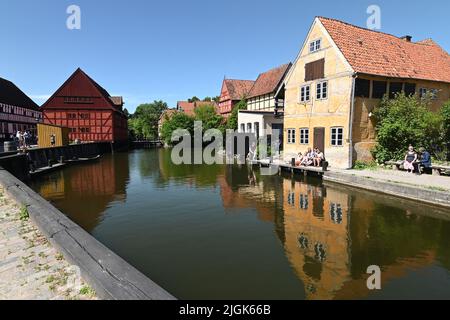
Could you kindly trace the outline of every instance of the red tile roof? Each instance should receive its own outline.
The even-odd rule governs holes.
[[[407,41],[392,35],[355,26],[347,23],[332,19],[319,17],[320,21],[324,26],[355,72],[389,77],[417,79],[450,83],[450,55],[433,41],[430,39],[416,43]]]
[[[187,101],[179,101],[177,104],[177,109],[183,112],[188,115],[192,116],[195,115],[195,109],[200,106],[209,105],[216,107],[216,103],[213,101],[199,101],[191,103]]]
[[[282,81],[284,77],[289,70],[291,63],[289,63],[270,70],[266,72],[259,75],[248,95],[248,98],[252,98],[258,96],[275,92],[279,85]]]
[[[250,80],[241,80],[229,79],[225,79],[224,81],[228,91],[230,97],[232,101],[240,100],[244,97],[248,95],[248,94],[252,88],[255,82],[256,81]]]

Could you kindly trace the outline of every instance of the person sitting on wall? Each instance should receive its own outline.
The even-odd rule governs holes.
[[[299,152],[296,159],[295,164],[295,166],[300,166],[302,164],[304,157],[302,153],[300,152]]]
[[[305,154],[301,163],[301,165],[308,166],[312,165],[313,164],[315,155],[313,150],[310,148],[308,148],[307,152]]]
[[[430,153],[424,148],[422,146],[419,150],[420,156],[420,167],[424,169],[423,171],[426,172],[430,172],[432,167],[432,161]]]
[[[415,165],[417,161],[418,157],[417,153],[415,151],[413,146],[411,144],[408,149],[408,151],[405,156],[404,163],[404,169],[407,170],[408,174],[410,172],[414,174],[415,170]]]
[[[315,157],[313,162],[314,164],[314,166],[320,167],[323,161],[325,160],[323,152],[321,152],[317,147],[315,150]]]

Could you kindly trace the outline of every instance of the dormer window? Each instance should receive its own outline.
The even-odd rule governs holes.
[[[319,39],[312,41],[310,44],[310,53],[316,52],[320,50],[321,48],[321,39]]]

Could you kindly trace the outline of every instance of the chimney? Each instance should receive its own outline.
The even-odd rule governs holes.
[[[401,37],[400,39],[404,40],[408,42],[411,42],[412,40],[412,36],[408,35]]]

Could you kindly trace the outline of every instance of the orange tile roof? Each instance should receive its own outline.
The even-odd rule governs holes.
[[[188,115],[192,116],[195,115],[195,109],[200,106],[210,105],[214,107],[216,107],[216,103],[213,101],[201,101],[191,102],[193,103],[186,101],[179,101],[177,104],[177,108],[181,111]]]
[[[291,65],[290,63],[289,63],[270,70],[266,72],[259,75],[248,95],[248,98],[252,98],[258,96],[271,93],[275,91],[283,79],[285,75],[288,71]]]
[[[248,95],[248,94],[252,88],[255,82],[256,81],[250,80],[243,80],[229,79],[225,79],[224,81],[228,91],[230,97],[232,101],[240,100],[244,97]]]
[[[433,41],[430,39],[416,43],[407,41],[398,37],[388,34],[359,27],[340,21],[323,17],[319,17],[319,19],[354,70],[355,72],[367,74],[398,78],[415,79],[443,82],[450,83],[450,55]]]

